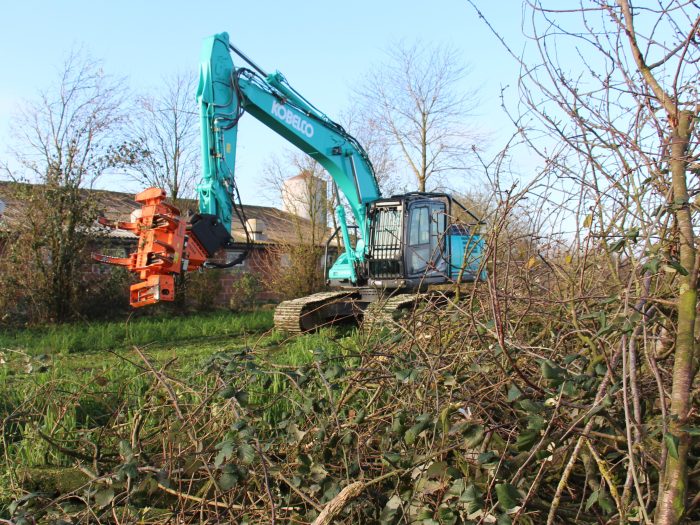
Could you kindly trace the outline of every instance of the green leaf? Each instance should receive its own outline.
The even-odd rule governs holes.
[[[225,491],[234,488],[238,483],[239,479],[236,473],[230,472],[224,472],[220,477],[218,481],[220,488]]]
[[[679,439],[678,437],[668,432],[664,434],[664,441],[666,445],[668,452],[670,456],[677,460],[679,457],[678,453]]]
[[[594,490],[590,495],[587,500],[585,506],[585,510],[587,511],[597,502],[598,498],[598,490]]]
[[[507,398],[508,402],[510,402],[514,401],[518,399],[522,396],[522,392],[517,386],[515,383],[512,383],[508,391]]]
[[[495,486],[498,503],[505,512],[518,506],[520,499],[520,495],[515,486],[509,483],[500,483]]]
[[[626,242],[626,238],[621,238],[610,247],[610,251],[613,252],[617,252],[621,250],[624,246]]]
[[[382,524],[387,524],[392,522],[398,511],[401,505],[401,498],[397,495],[393,495],[387,502],[379,516],[379,522]]]
[[[511,525],[512,521],[509,515],[504,513],[500,515],[497,521],[497,525]]]
[[[119,445],[119,450],[120,454],[127,462],[133,459],[133,451],[130,444],[128,440],[120,440]]]
[[[526,430],[517,436],[515,445],[517,450],[521,451],[530,450],[534,444],[538,441],[540,435],[539,431],[533,430]]]
[[[483,508],[484,502],[483,497],[481,492],[474,484],[470,484],[466,489],[463,494],[459,500],[467,504],[467,512],[471,514],[480,510]]]
[[[337,364],[333,364],[324,371],[324,375],[327,380],[331,380],[337,378],[345,374],[345,369],[341,365]]]
[[[126,477],[133,479],[137,478],[138,474],[136,461],[130,461],[120,466],[118,470],[117,477],[122,480]]]
[[[700,436],[700,427],[690,427],[686,426],[681,428],[681,430],[687,433],[691,436],[696,437]]]
[[[397,453],[388,452],[383,454],[384,459],[391,465],[395,467],[398,466],[401,459],[401,454]]]
[[[454,525],[457,521],[458,516],[450,507],[441,506],[438,511],[439,521],[435,522],[438,525]]]
[[[488,451],[478,454],[477,459],[478,463],[485,466],[490,465],[495,465],[498,461],[498,456],[492,451]]]
[[[249,395],[246,391],[240,390],[235,393],[235,397],[241,406],[245,406],[244,407],[248,405]]]
[[[237,455],[241,462],[246,465],[250,464],[255,460],[256,452],[252,445],[245,443],[239,446],[237,450]]]
[[[597,502],[600,508],[607,514],[611,514],[616,510],[615,505],[611,498],[602,490],[598,492],[598,497]]]
[[[237,391],[237,390],[234,386],[230,385],[225,388],[219,393],[219,396],[224,399],[229,399],[235,396]]]
[[[419,376],[419,371],[415,369],[411,368],[409,369],[399,370],[395,372],[395,376],[397,380],[403,383],[410,383],[416,380]]]
[[[679,273],[684,276],[690,275],[689,274],[688,270],[678,262],[676,261],[668,261],[668,265],[674,269]]]
[[[660,266],[660,260],[657,258],[651,258],[645,262],[643,266],[642,265],[643,270],[649,271],[650,273],[655,274],[659,272]]]
[[[538,415],[531,415],[533,416],[528,416],[527,420],[528,422],[527,429],[532,430],[538,431],[544,429],[547,423],[547,421],[542,417]]]
[[[328,475],[328,473],[324,466],[320,464],[314,464],[311,469],[311,473],[310,477],[314,482],[319,483],[326,479]]]
[[[404,440],[407,445],[413,445],[417,437],[418,433],[419,433],[424,429],[419,425],[415,425],[407,430],[404,435]]]
[[[445,474],[447,470],[447,463],[443,461],[439,461],[441,462],[436,462],[431,465],[428,469],[426,473],[426,477],[430,479],[430,478],[437,479],[442,478]]]
[[[557,365],[553,362],[549,360],[545,360],[541,362],[541,370],[543,378],[552,381],[559,381],[563,380],[566,372],[565,370]]]
[[[214,463],[217,468],[221,466],[224,462],[232,456],[234,449],[234,443],[229,440],[216,444],[216,448],[220,450],[215,459]]]
[[[115,496],[114,490],[111,486],[97,491],[94,496],[95,502],[99,508],[103,508],[109,505],[113,500]]]
[[[404,435],[404,440],[406,444],[411,445],[414,443],[418,435],[426,429],[432,422],[432,416],[429,414],[420,414],[416,419],[417,423],[413,425],[410,429],[408,429]]]
[[[544,405],[539,402],[535,402],[529,399],[524,399],[519,402],[520,408],[526,412],[533,414],[541,414],[544,409]]]
[[[472,424],[464,429],[463,433],[464,439],[464,443],[467,448],[472,448],[476,447],[483,441],[485,433],[484,426],[476,424]]]

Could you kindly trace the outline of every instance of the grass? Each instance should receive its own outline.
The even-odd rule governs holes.
[[[236,314],[224,312],[169,318],[146,317],[132,320],[128,323],[110,322],[78,323],[67,325],[31,328],[0,333],[0,415],[5,422],[0,441],[0,451],[7,469],[0,469],[0,508],[19,494],[15,478],[27,469],[51,467],[68,468],[76,459],[63,454],[39,434],[57,437],[68,448],[74,447],[87,432],[114,424],[113,415],[122,412],[131,418],[153,381],[144,371],[144,364],[132,347],[138,346],[158,369],[168,363],[168,374],[189,381],[207,379],[199,372],[210,355],[243,347],[274,348],[284,339],[272,330],[272,310]]]
[[[123,349],[133,345],[140,346],[155,344],[179,343],[212,338],[220,338],[237,336],[271,329],[273,312],[260,310],[251,312],[235,314],[223,312],[164,318],[144,317],[125,322],[110,322],[80,323],[33,328],[0,332],[0,349],[20,350],[32,355],[94,352]]]
[[[138,345],[157,369],[167,365],[167,374],[188,387],[178,392],[182,403],[187,403],[189,387],[195,392],[206,384],[211,388],[211,374],[208,367],[213,355],[231,355],[235,363],[237,352],[247,347],[260,372],[247,383],[251,403],[265,411],[268,422],[272,424],[287,416],[300,401],[281,371],[331,366],[336,357],[357,353],[357,332],[341,328],[326,328],[316,333],[290,338],[272,329],[272,311],[255,311],[241,314],[224,313],[202,314],[170,318],[144,317],[127,322],[81,323],[0,333],[0,414],[6,422],[0,440],[0,456],[5,464],[5,474],[0,468],[0,517],[5,517],[2,509],[26,490],[46,489],[36,473],[48,469],[73,469],[76,459],[59,450],[47,440],[47,436],[69,449],[81,449],[86,439],[100,439],[101,432],[130,424],[147,397],[157,395],[153,379],[145,370],[143,362],[133,347]],[[108,440],[101,444],[115,449],[116,444]]]

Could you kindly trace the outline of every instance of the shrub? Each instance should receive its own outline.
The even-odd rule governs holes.
[[[248,309],[252,306],[256,304],[257,296],[261,292],[262,288],[261,284],[258,278],[252,274],[246,273],[240,276],[234,283],[231,290],[231,297],[229,301],[229,305],[230,309],[236,312]]]

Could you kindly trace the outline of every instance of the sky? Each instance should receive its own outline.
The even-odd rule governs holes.
[[[510,84],[512,96],[519,69],[464,0],[356,0],[346,3],[311,0],[291,3],[280,0],[250,2],[213,0],[204,2],[169,1],[31,0],[16,1],[0,0],[2,11],[0,29],[0,159],[7,157],[11,116],[24,101],[35,99],[38,92],[54,83],[63,62],[72,49],[83,48],[102,63],[106,73],[123,78],[134,93],[156,92],[163,77],[182,71],[197,71],[202,40],[212,34],[227,30],[233,43],[266,71],[281,70],[295,89],[335,120],[350,106],[352,91],[392,43],[419,39],[429,44],[449,44],[463,52],[464,61],[472,68],[464,83],[464,90],[481,89],[480,106],[474,121],[491,137],[492,148],[505,139],[506,119],[500,109],[500,88]],[[260,186],[263,169],[271,156],[292,148],[249,116],[240,122],[236,175],[245,204],[274,204],[278,198]],[[501,33],[511,37],[517,49],[520,33],[520,0],[482,1],[475,2]],[[120,180],[103,179],[101,186],[123,191],[138,191],[138,187]]]

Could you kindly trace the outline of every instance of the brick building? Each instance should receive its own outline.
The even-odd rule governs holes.
[[[322,234],[318,235],[318,228],[308,219],[273,207],[244,205],[243,210],[252,242],[248,245],[243,225],[237,217],[232,224],[233,247],[218,256],[220,261],[232,260],[244,249],[248,249],[248,256],[242,264],[228,269],[211,271],[208,277],[209,285],[214,291],[213,302],[223,306],[228,305],[237,280],[242,274],[251,273],[264,282],[267,272],[285,264],[285,248],[311,238],[312,229],[316,228],[314,238],[327,238],[329,233],[325,224],[321,226]],[[30,210],[23,196],[29,185],[0,181],[0,258],[4,246],[14,227]],[[102,190],[85,190],[85,197],[95,200],[101,215],[111,220],[131,221],[131,214],[140,206],[133,200],[134,194]],[[136,237],[132,232],[103,228],[95,223],[95,252],[122,258],[136,249]],[[184,215],[197,210],[196,200],[184,199],[177,203]],[[91,275],[99,276],[111,272],[111,266],[95,263],[89,266]],[[275,299],[274,294],[262,291],[260,299]],[[335,256],[335,246],[329,250],[329,258]]]

